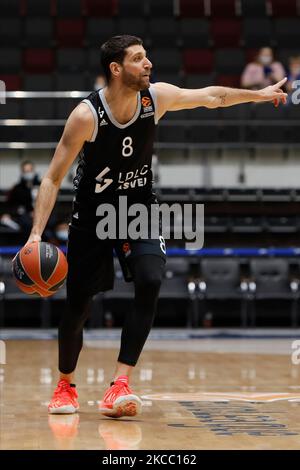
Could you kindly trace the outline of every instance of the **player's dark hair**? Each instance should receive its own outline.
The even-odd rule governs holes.
[[[106,78],[107,82],[109,82],[111,77],[111,72],[109,66],[111,62],[117,62],[122,65],[126,52],[126,48],[135,45],[143,45],[143,41],[139,37],[128,35],[119,35],[111,38],[107,41],[101,46],[101,62],[104,74]]]

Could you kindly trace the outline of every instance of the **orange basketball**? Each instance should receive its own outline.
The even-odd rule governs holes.
[[[63,284],[67,275],[68,269],[67,261],[62,251],[53,244],[45,242],[33,242],[26,245],[18,252],[13,261],[13,271],[18,287],[24,292],[30,295],[37,294],[42,297],[48,297],[54,294]]]

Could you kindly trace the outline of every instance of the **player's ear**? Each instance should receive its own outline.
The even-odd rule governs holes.
[[[120,64],[116,62],[111,62],[109,66],[111,71],[112,76],[114,76],[116,77],[120,75],[121,71],[121,64]]]

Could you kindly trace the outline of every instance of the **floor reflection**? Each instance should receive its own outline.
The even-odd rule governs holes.
[[[72,450],[74,447],[74,443],[75,439],[78,434],[79,421],[80,419],[79,414],[75,413],[76,414],[56,415],[48,415],[48,423],[51,430],[55,439],[58,449],[63,450]]]
[[[109,419],[103,419],[99,425],[98,430],[99,434],[104,441],[106,450],[138,450],[140,444],[142,440],[142,433],[140,425],[134,422],[128,420],[124,420],[120,421]]]

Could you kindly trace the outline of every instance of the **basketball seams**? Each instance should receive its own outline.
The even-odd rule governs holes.
[[[41,276],[44,282],[49,283],[55,269],[56,269],[59,256],[59,252],[58,248],[54,245],[47,242],[40,244],[40,249],[41,271]]]
[[[28,273],[28,267],[27,269],[25,268],[26,264],[27,263],[22,262],[22,259],[24,255],[23,250],[23,248],[20,252],[20,260],[25,271],[27,276],[32,280],[34,286],[35,285],[40,284],[33,278],[35,278],[35,274],[34,272]]]
[[[27,286],[23,284],[20,281],[16,280],[16,283],[21,290],[27,294],[31,296],[38,294],[38,296],[47,297],[51,295],[53,294],[42,288],[36,284],[34,284],[31,286]]]
[[[32,282],[32,285],[34,285],[34,281],[32,280],[31,276],[28,275],[27,270],[26,272],[23,262],[22,264],[21,253],[19,253],[19,256],[17,256],[14,262],[14,264],[18,265],[19,262],[22,269],[23,269],[24,273],[28,279]],[[18,281],[27,286],[30,287],[30,285],[27,285],[27,284],[17,277]],[[14,269],[14,274],[15,272],[15,267]]]
[[[42,276],[41,261],[40,243],[41,242],[37,242],[38,244],[38,261],[39,271],[39,275],[40,279],[44,281],[46,284],[46,280],[45,282]]]
[[[51,275],[48,279],[48,282],[51,283],[51,288],[55,287],[56,285],[61,284],[63,283],[67,275],[68,269],[68,265],[65,257],[63,253],[56,247],[58,257],[56,265]],[[64,271],[64,267],[65,269],[65,274]]]
[[[20,251],[20,256],[18,257],[23,270],[24,270],[24,271],[28,277],[30,279],[31,279],[32,283],[34,283],[34,282],[28,274],[26,271],[22,261],[22,254]]]
[[[25,269],[25,271],[28,276],[33,282],[33,284],[45,290],[49,287],[48,286],[43,280],[41,277],[40,272],[40,259],[39,242],[37,242],[38,244],[37,251],[38,249],[38,268],[37,272],[31,272],[31,275],[27,274],[28,273],[28,269]],[[24,256],[23,249],[20,252],[20,258],[22,258]],[[23,266],[26,266],[23,264],[22,262]]]
[[[40,250],[41,242],[37,242],[38,244],[38,264],[39,270],[38,268],[39,279],[40,277],[39,282],[35,282],[36,286],[43,290],[47,291],[48,287],[49,289],[49,284],[44,280],[42,276],[41,261],[41,252]],[[43,286],[45,285],[46,287]],[[43,282],[40,282],[41,281]]]
[[[57,251],[57,256],[58,254],[56,264],[52,272],[45,282],[49,283],[50,280],[52,276],[54,276],[55,273],[59,264],[61,255],[60,254],[59,249],[58,251],[56,245],[55,248]]]

